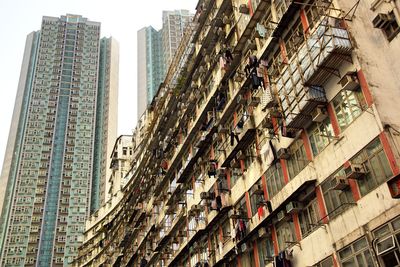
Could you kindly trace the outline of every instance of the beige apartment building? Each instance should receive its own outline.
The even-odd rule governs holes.
[[[87,222],[84,242],[74,263],[78,266],[297,266],[301,267],[312,266],[400,266],[400,168],[400,117],[397,111],[400,85],[398,57],[400,47],[399,28],[399,1],[346,1],[309,0],[295,2],[282,0],[200,0],[192,26],[186,32],[169,69],[163,85],[137,127],[133,139],[135,155],[128,173],[129,182],[104,210]]]

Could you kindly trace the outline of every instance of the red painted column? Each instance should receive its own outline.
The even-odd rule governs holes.
[[[269,199],[267,187],[266,178],[264,174],[263,174],[261,178],[263,188],[264,194],[264,199],[267,200]]]
[[[258,249],[257,242],[255,241],[253,241],[253,250],[255,263],[255,267],[260,267],[259,258]]]
[[[227,184],[229,189],[231,189],[231,179],[230,170],[228,169],[226,169],[225,172],[227,179]]]
[[[308,136],[305,130],[303,130],[301,134],[301,137],[303,141],[307,157],[308,160],[311,161],[313,160],[313,156],[312,154],[311,147]]]
[[[309,24],[306,14],[304,10],[304,9],[303,7],[300,11],[300,17],[303,28],[303,30],[304,34],[308,34],[310,30],[309,28]]]
[[[390,146],[390,144],[385,132],[381,132],[379,136],[381,142],[384,150],[387,157],[392,171],[394,175],[396,175],[400,173],[399,167],[397,163],[393,152]]]
[[[295,233],[297,241],[300,241],[301,239],[301,229],[299,219],[298,213],[293,213],[292,216],[293,221],[294,225]]]
[[[320,217],[321,218],[322,218],[323,223],[326,224],[328,223],[327,210],[326,211],[324,200],[322,191],[320,186],[317,186],[315,190],[316,190],[316,196],[319,209]]]
[[[361,89],[365,98],[366,102],[369,107],[373,104],[373,98],[367,82],[364,74],[362,70],[357,71],[357,75]]]
[[[358,201],[361,197],[359,190],[358,185],[356,181],[357,180],[352,179],[348,179],[349,185],[350,187],[355,201]],[[350,162],[348,161],[347,160],[344,164],[344,167],[346,167],[350,166]]]
[[[252,214],[250,201],[250,197],[248,192],[245,193],[246,204],[247,210],[247,214],[248,218],[252,218]]]
[[[340,133],[340,128],[334,111],[333,107],[331,103],[330,102],[327,106],[327,109],[328,115],[330,119],[335,136],[338,137]]]
[[[248,0],[248,4],[250,16],[253,16],[254,12],[253,5],[252,7],[251,0]]]
[[[274,225],[272,225],[271,228],[273,245],[274,247],[274,254],[277,255],[278,255],[279,251],[279,249],[277,237],[277,233]]]
[[[284,179],[285,184],[287,184],[289,181],[289,176],[287,167],[286,162],[284,159],[280,159],[280,163],[282,168]]]
[[[281,53],[282,62],[286,64],[288,64],[288,60],[287,53],[284,41],[282,40],[284,39],[280,39],[279,43],[280,47]]]

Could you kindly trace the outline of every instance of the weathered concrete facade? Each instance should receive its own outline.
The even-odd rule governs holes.
[[[399,51],[399,3],[395,1],[329,1],[315,0],[299,2],[284,1],[207,0],[199,2],[193,25],[187,32],[161,89],[136,132],[140,149],[128,175],[130,179],[113,211],[89,223],[77,266],[218,266],[285,266],[289,262],[294,266],[396,266],[400,265],[399,248],[400,214],[399,195],[399,135],[400,125],[396,107],[399,96],[397,55]]]

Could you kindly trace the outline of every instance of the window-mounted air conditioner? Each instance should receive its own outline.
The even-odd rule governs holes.
[[[260,104],[261,100],[259,97],[255,97],[254,96],[250,97],[248,101],[248,105],[254,107],[258,106]]]
[[[346,90],[353,91],[357,89],[359,85],[358,79],[355,73],[348,73],[342,77],[339,82],[340,86],[341,84],[342,89]]]
[[[243,14],[249,14],[250,11],[247,5],[245,4],[241,4],[239,7],[239,12]]]
[[[314,122],[320,122],[324,121],[327,117],[328,115],[326,109],[323,107],[318,106],[318,107],[315,108],[311,114],[313,123]]]
[[[245,159],[246,156],[245,155],[241,150],[239,150],[236,155],[236,157],[239,159],[243,159],[241,160]]]
[[[206,199],[211,200],[215,198],[215,194],[213,192],[209,193],[211,192],[202,192],[200,193],[200,197],[202,200]]]
[[[372,20],[373,26],[375,28],[383,29],[387,27],[394,19],[394,17],[389,14],[379,13],[378,13],[376,17]]]
[[[290,154],[287,148],[280,148],[277,152],[277,157],[280,159],[288,159],[290,158]]]
[[[236,159],[232,159],[230,163],[230,167],[233,168],[240,168],[240,162]]]
[[[240,105],[242,105],[246,103],[246,99],[241,95],[240,94],[237,98],[237,103]]]
[[[396,248],[396,246],[393,235],[392,235],[383,239],[376,243],[376,249],[377,255],[381,255],[387,252]]]
[[[301,203],[293,201],[289,202],[286,206],[286,212],[289,213],[296,213],[301,211],[303,207],[303,205]]]
[[[349,186],[348,180],[343,176],[338,176],[333,179],[335,179],[334,184],[332,188],[334,190],[344,190],[348,188]]]
[[[284,210],[280,211],[277,215],[278,222],[279,221],[281,221],[285,219],[286,218],[286,214]]]
[[[361,164],[350,164],[350,166],[346,167],[344,170],[347,178],[350,179],[359,179],[363,177],[366,173],[367,172],[365,166]]]
[[[218,128],[218,132],[220,133],[224,133],[225,134],[230,132],[229,128],[227,127],[222,126],[224,125],[219,125]]]

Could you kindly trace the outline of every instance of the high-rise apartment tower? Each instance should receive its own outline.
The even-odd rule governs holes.
[[[163,23],[162,29],[158,31],[151,26],[145,27],[138,31],[138,90],[137,118],[139,120],[146,108],[152,101],[165,77],[168,68],[181,40],[185,28],[194,16],[187,10],[176,10],[174,11],[163,11],[163,15],[162,19]]]
[[[43,17],[41,30],[29,34],[27,38],[9,138],[0,182],[5,190],[1,200],[3,205],[0,224],[1,266],[66,266],[77,253],[77,248],[81,241],[86,219],[90,213],[98,207],[101,201],[99,196],[101,187],[109,161],[108,156],[114,143],[108,144],[108,140],[115,140],[116,132],[116,114],[118,62],[118,45],[112,38],[100,40],[100,23],[90,21],[78,15],[68,15],[59,17]]]

